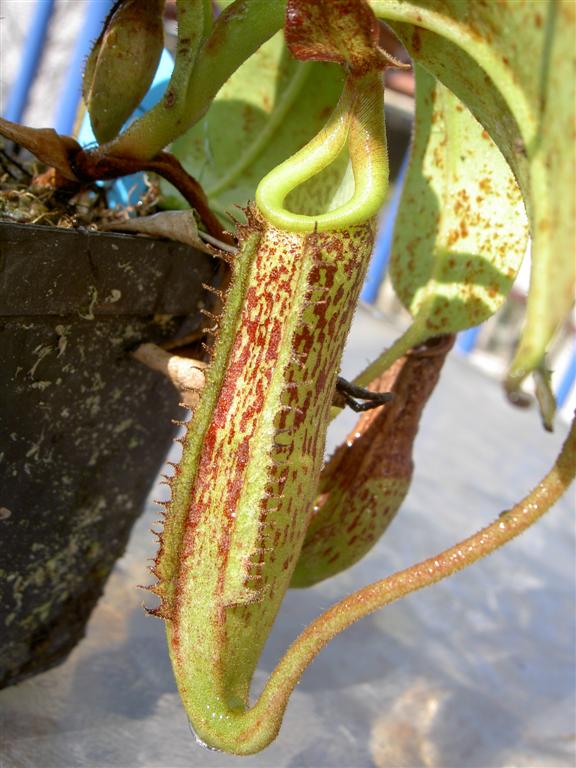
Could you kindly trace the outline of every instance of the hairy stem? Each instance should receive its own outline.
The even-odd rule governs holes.
[[[338,634],[367,615],[409,594],[446,578],[490,554],[533,525],[565,492],[576,475],[576,417],[559,455],[550,471],[536,487],[510,510],[498,517],[493,523],[441,553],[361,589],[337,603],[312,622],[290,647],[272,674],[254,710],[273,711],[272,720],[278,721],[287,703],[290,694],[306,668],[323,647]]]
[[[177,11],[178,35],[174,68],[160,108],[170,111],[172,119],[183,118],[186,105],[187,88],[196,60],[197,55],[203,41],[209,33],[212,23],[212,10],[210,0],[177,0]]]
[[[284,20],[285,0],[237,0],[216,19],[211,33],[199,49],[191,73],[182,64],[182,70],[187,76],[187,86],[185,100],[179,101],[177,115],[169,102],[165,99],[129,126],[127,130],[103,148],[105,154],[146,159],[154,157],[165,147],[197,122],[207,110],[219,89],[244,61],[281,28]],[[178,81],[178,89],[182,88],[182,83]]]

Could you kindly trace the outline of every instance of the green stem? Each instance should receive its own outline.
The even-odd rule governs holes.
[[[430,338],[430,332],[422,321],[421,323],[417,317],[408,328],[396,341],[354,378],[353,383],[358,386],[365,387],[378,378],[386,371],[401,357]],[[334,405],[331,410],[331,421],[342,413],[342,408]]]
[[[244,61],[283,26],[286,0],[237,0],[217,18],[210,35],[198,50],[193,69],[189,74],[186,97],[176,116],[163,100],[148,112],[129,126],[127,130],[114,140],[101,148],[103,154],[142,159],[150,159],[198,121],[207,110],[219,89]]]
[[[177,19],[178,27],[177,44],[174,68],[161,105],[153,109],[168,109],[174,120],[183,118],[186,105],[186,96],[188,83],[192,73],[201,44],[207,36],[212,25],[212,12],[210,0],[177,0]]]
[[[354,384],[361,386],[366,386],[372,381],[380,376],[391,367],[394,362],[407,353],[413,348],[421,344],[430,337],[430,332],[425,325],[416,319],[411,324],[405,332],[387,349],[358,375],[354,380]]]

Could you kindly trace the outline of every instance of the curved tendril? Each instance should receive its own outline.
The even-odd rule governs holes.
[[[245,737],[253,737],[267,731],[266,736],[270,741],[279,729],[283,713],[290,695],[305,669],[328,642],[359,620],[409,594],[446,578],[485,557],[526,530],[553,507],[574,480],[576,472],[576,414],[569,432],[554,465],[538,485],[511,509],[499,517],[491,524],[464,540],[434,556],[361,589],[336,603],[308,625],[293,643],[271,674],[257,703],[241,718],[245,729],[239,736],[239,743]]]

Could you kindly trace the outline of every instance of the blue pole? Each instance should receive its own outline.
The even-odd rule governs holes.
[[[5,119],[15,122],[21,122],[26,106],[30,89],[38,69],[44,46],[54,5],[54,0],[37,0],[30,28],[27,34],[22,59],[17,77],[11,88],[4,114]]]
[[[81,96],[82,76],[85,61],[90,52],[92,44],[99,35],[104,21],[113,4],[113,0],[88,0],[84,21],[78,36],[62,91],[54,126],[57,132],[68,135],[72,133]]]
[[[465,354],[470,354],[475,348],[479,334],[481,330],[481,326],[476,326],[459,333],[457,339],[456,346],[459,351]]]
[[[394,228],[409,160],[409,152],[406,152],[396,182],[394,190],[382,217],[374,251],[360,297],[362,301],[372,304],[376,301],[381,283],[389,261],[393,242]]]
[[[573,346],[569,363],[563,375],[558,387],[556,394],[556,398],[558,407],[562,407],[566,401],[576,381],[576,347]]]

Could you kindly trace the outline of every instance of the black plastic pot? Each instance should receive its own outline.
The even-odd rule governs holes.
[[[171,382],[132,359],[128,352],[143,340],[159,342],[177,334],[183,324],[196,316],[206,297],[202,284],[212,282],[216,261],[181,244],[134,237],[0,223],[0,585],[0,686],[10,684],[60,663],[83,635],[85,625],[116,559],[123,553],[130,531],[169,448],[175,429],[172,419],[184,416]]]

